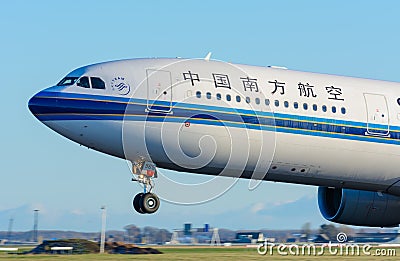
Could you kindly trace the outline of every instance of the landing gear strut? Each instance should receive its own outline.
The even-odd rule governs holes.
[[[157,172],[156,167],[154,163],[141,161],[142,162],[137,162],[133,163],[132,171],[135,178],[131,179],[144,185],[144,193],[139,193],[134,197],[133,202],[133,206],[136,211],[141,214],[150,214],[155,213],[158,209],[160,205],[160,201],[156,194],[152,193],[152,190],[154,186],[153,178],[157,178]]]

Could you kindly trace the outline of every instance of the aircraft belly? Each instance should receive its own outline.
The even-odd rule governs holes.
[[[317,180],[330,179],[339,181],[343,184],[347,182],[355,182],[377,184],[388,186],[399,180],[400,157],[399,149],[396,145],[373,143],[359,141],[330,138],[282,133],[278,133],[276,151],[273,164],[270,171],[278,173],[280,167],[288,166],[285,172],[286,176],[291,174],[308,177]],[[275,170],[272,169],[275,165]]]

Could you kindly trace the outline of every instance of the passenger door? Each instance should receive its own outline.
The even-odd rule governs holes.
[[[162,112],[170,112],[172,108],[172,87],[171,74],[169,71],[153,69],[146,69],[147,83],[147,108],[149,111]]]
[[[385,96],[380,94],[376,94],[364,93],[365,103],[366,101],[367,119],[367,130],[366,135],[372,135],[385,136],[389,135],[389,115],[387,103]]]

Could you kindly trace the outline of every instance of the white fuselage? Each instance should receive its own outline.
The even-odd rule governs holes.
[[[294,71],[281,68],[259,67],[202,60],[168,59],[133,59],[86,66],[72,72],[66,77],[79,78],[75,83],[51,87],[39,93],[31,99],[29,106],[38,119],[57,132],[79,143],[102,152],[132,161],[140,159],[151,160],[160,167],[188,172],[270,180],[284,182],[386,192],[400,196],[400,104],[400,84],[389,82]],[[95,78],[104,81],[105,89],[96,89]],[[92,80],[90,86],[82,87],[82,76]]]

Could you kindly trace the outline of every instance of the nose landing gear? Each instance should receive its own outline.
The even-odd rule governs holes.
[[[133,202],[133,206],[136,211],[141,214],[150,214],[155,213],[158,209],[160,205],[160,201],[156,194],[151,192],[154,186],[153,178],[157,178],[157,172],[155,164],[150,162],[141,162],[137,163],[135,162],[132,169],[134,174],[135,178],[131,179],[144,185],[144,193],[139,193],[134,197]]]

